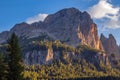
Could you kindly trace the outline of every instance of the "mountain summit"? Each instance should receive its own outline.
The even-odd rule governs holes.
[[[49,15],[45,20],[44,22],[45,26],[44,28],[51,34],[56,37],[56,39],[62,40],[61,41],[73,46],[75,46],[79,44],[83,44],[88,45],[91,47],[98,49],[103,49],[101,42],[98,36],[97,26],[96,25],[93,21],[90,16],[87,12],[80,12],[78,9],[74,8],[69,8],[61,10],[54,14]]]
[[[100,38],[102,43],[105,50],[108,55],[115,54],[118,56],[120,56],[119,49],[119,48],[115,39],[113,35],[111,34],[110,33],[108,38],[106,38],[102,33]]]

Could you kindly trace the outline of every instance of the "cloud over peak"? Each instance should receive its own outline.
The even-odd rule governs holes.
[[[116,28],[120,28],[120,21],[119,23],[120,17],[120,7],[116,7],[110,3],[109,2],[108,0],[99,0],[99,2],[91,7],[90,7],[88,11],[90,14],[92,18],[96,19],[100,19],[107,18],[105,19],[104,20],[104,25],[106,28],[110,28],[115,29]]]
[[[44,21],[44,19],[49,15],[47,14],[39,14],[37,15],[36,15],[27,19],[26,22],[29,24],[31,24],[35,22]]]

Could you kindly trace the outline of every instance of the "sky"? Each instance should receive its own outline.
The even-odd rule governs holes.
[[[44,21],[44,19],[48,16],[46,15],[52,14],[62,9],[67,8],[74,7],[80,10],[81,11],[87,11],[91,16],[91,17],[97,25],[98,26],[99,36],[102,32],[107,38],[110,33],[114,35],[116,39],[118,44],[120,44],[120,0],[0,0],[0,32],[8,30],[10,30],[15,24],[23,22],[26,22],[30,24],[34,22],[40,21]]]

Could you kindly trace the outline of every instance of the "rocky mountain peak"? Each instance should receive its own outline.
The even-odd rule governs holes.
[[[54,14],[49,15],[45,20],[44,22],[45,26],[45,30],[46,30],[51,34],[56,37],[56,39],[62,40],[61,41],[73,46],[75,46],[79,44],[83,44],[88,45],[94,48],[101,49],[103,49],[102,46],[101,42],[98,36],[98,33],[97,26],[93,21],[90,16],[86,11],[82,12],[75,8],[67,8],[59,11]],[[78,28],[79,26],[79,30],[78,32]]]
[[[106,52],[109,54],[107,55],[113,54],[120,55],[119,52],[119,48],[113,35],[111,34],[110,33],[108,38],[106,38],[102,33],[100,39]]]
[[[25,26],[29,26],[30,25],[24,22],[14,25],[14,27],[9,31],[15,31],[21,28],[22,29],[27,27]]]
[[[113,35],[111,34],[109,34],[109,39],[114,40],[116,43],[116,41]]]
[[[46,23],[50,24],[51,22],[51,24],[57,21],[59,21],[60,18],[60,21],[62,19],[67,21],[71,20],[71,22],[73,18],[73,20],[76,19],[78,17],[79,18],[81,13],[78,9],[74,8],[66,8],[64,9],[63,9],[59,11],[54,14],[52,14],[48,15],[46,19],[44,21],[45,25]],[[55,20],[55,21],[54,22],[54,20]],[[63,21],[61,21],[61,22],[62,22]]]
[[[102,33],[100,36],[100,38],[103,42],[104,41],[107,39]]]
[[[73,8],[66,8],[59,11],[56,13],[63,14],[69,14],[67,15],[72,14],[75,13],[73,14],[78,13],[79,13],[81,12],[77,9],[72,7]]]
[[[85,11],[82,13],[83,16],[89,19],[91,19],[91,17],[89,13]]]
[[[106,39],[106,38],[103,34],[102,32],[100,36],[100,37],[104,39]]]
[[[10,30],[11,35],[14,31],[19,37],[21,36],[26,32],[24,31],[28,31],[25,29],[28,29],[30,25],[24,22],[17,24]]]

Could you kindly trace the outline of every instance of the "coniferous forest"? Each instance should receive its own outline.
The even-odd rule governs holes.
[[[72,59],[68,57],[67,52],[75,52],[76,54],[80,54],[86,57],[87,55],[87,57],[97,52],[102,52],[99,50],[97,50],[89,47],[85,45],[79,45],[75,48],[71,46],[61,43],[63,42],[57,41],[39,41],[33,42],[35,46],[36,45],[39,46],[39,49],[44,50],[49,48],[50,49],[54,51],[60,51],[60,53],[61,57],[58,59],[54,59],[51,63],[47,64],[34,64],[28,65],[24,63],[22,59],[21,50],[22,50],[19,44],[18,37],[13,33],[8,41],[8,42],[2,49],[0,54],[0,80],[33,80],[50,79],[50,80],[57,79],[68,79],[89,80],[119,80],[120,74],[120,61],[117,63],[116,68],[111,67],[110,65],[106,65],[101,61],[99,65],[97,64],[92,63],[88,61],[84,58],[80,58]],[[4,51],[2,51],[3,50],[4,48]],[[33,46],[32,48],[34,48]],[[88,53],[90,54],[87,54]],[[84,54],[86,55],[83,55]]]

